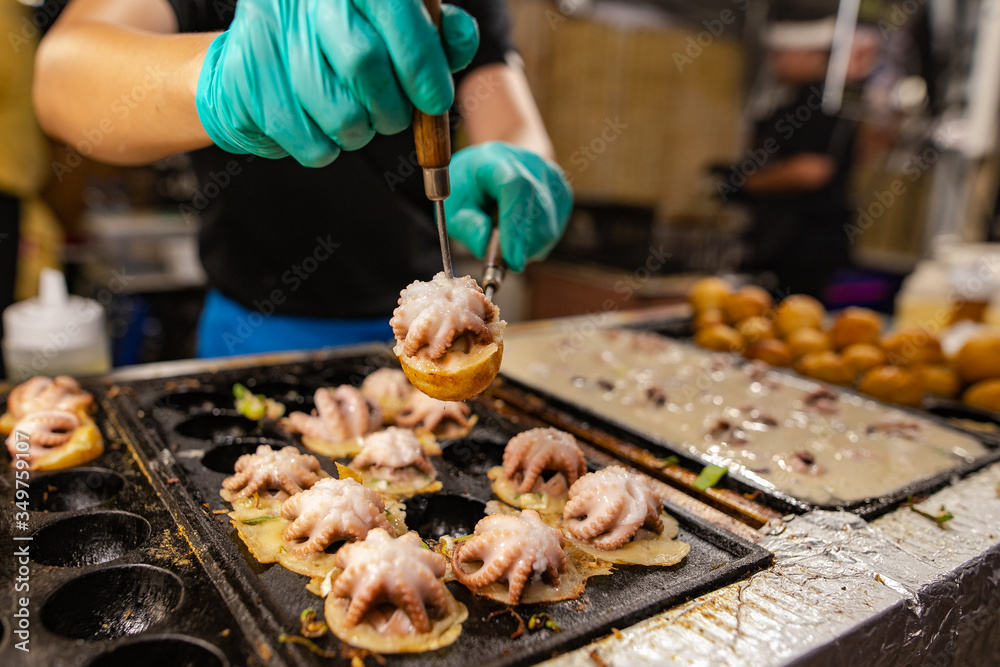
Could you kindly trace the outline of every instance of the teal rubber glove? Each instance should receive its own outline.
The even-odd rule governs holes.
[[[572,191],[560,167],[530,151],[502,142],[488,142],[467,147],[455,153],[450,164],[451,194],[445,201],[445,206],[449,235],[464,244],[480,259],[485,255],[493,224],[491,214],[495,207],[500,235],[501,253],[508,267],[517,272],[523,271],[527,262],[544,258],[554,247],[564,232],[572,207]]]
[[[307,167],[327,166],[344,150],[356,150],[366,145],[376,133],[395,134],[411,124],[413,105],[428,114],[441,114],[451,106],[455,94],[451,73],[467,66],[479,46],[478,26],[471,16],[450,4],[442,7],[442,29],[440,38],[420,0],[240,0],[230,29],[214,39],[207,51],[197,84],[196,103],[200,120],[213,142],[230,153],[249,153],[273,159],[290,155]]]

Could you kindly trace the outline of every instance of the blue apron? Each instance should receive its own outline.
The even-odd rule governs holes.
[[[374,319],[331,319],[270,314],[248,309],[211,288],[207,294],[198,329],[198,357],[203,358],[224,357],[245,354],[313,349],[369,342],[389,342],[393,337],[388,316]]]

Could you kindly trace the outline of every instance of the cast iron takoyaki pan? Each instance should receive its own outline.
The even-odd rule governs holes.
[[[270,664],[348,664],[350,653],[330,634],[315,641],[321,649],[342,657],[321,657],[300,645],[279,641],[280,635],[299,633],[299,616],[307,607],[322,611],[322,600],[305,590],[307,579],[275,565],[261,565],[248,553],[224,512],[229,506],[218,496],[221,485],[239,455],[252,451],[260,444],[301,446],[296,437],[285,434],[272,423],[259,424],[237,416],[230,400],[232,383],[240,382],[259,393],[278,392],[277,397],[308,409],[314,388],[347,383],[357,385],[374,369],[396,363],[380,346],[369,351],[274,366],[230,369],[188,377],[135,382],[121,388],[109,402],[129,440],[136,447],[156,487],[173,510],[201,559],[226,591],[229,608],[241,620],[243,633],[253,638],[259,659]],[[580,600],[517,608],[525,619],[540,611],[548,612],[563,630],[530,632],[511,640],[515,624],[512,616],[486,617],[505,606],[475,597],[457,583],[449,584],[457,598],[468,606],[470,613],[458,642],[442,650],[416,655],[385,656],[390,665],[468,665],[472,659],[482,665],[517,665],[535,663],[682,601],[746,576],[770,563],[771,554],[680,509],[666,507],[681,523],[681,539],[691,544],[691,552],[681,564],[668,568],[619,567],[612,575],[592,578]],[[407,525],[428,539],[469,534],[492,496],[484,472],[499,462],[507,439],[524,428],[491,412],[480,402],[472,405],[480,420],[467,437],[442,442],[443,454],[434,461],[444,488],[438,493],[407,501]],[[323,461],[324,468],[335,475],[333,461]]]

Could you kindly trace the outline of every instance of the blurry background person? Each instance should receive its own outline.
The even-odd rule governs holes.
[[[770,271],[777,276],[776,290],[781,294],[802,293],[820,298],[835,272],[850,265],[850,239],[844,228],[851,219],[849,184],[857,122],[846,114],[830,115],[823,110],[822,101],[836,19],[832,16],[812,21],[782,21],[771,24],[765,32],[766,64],[775,80],[774,109],[755,124],[750,154],[757,156],[752,169],[742,170],[741,166],[720,170],[725,179],[718,183],[718,192],[724,201],[743,200],[751,210],[752,222],[746,237],[749,255],[743,268],[750,271]],[[878,51],[877,36],[861,29],[855,35],[847,77],[849,83],[861,81],[872,71]]]

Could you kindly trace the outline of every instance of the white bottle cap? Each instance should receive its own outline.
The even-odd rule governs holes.
[[[4,346],[13,349],[40,350],[52,351],[56,354],[63,350],[81,348],[107,340],[103,309],[96,301],[73,295],[68,295],[64,276],[60,271],[45,268],[40,275],[39,297],[14,303],[3,311]]]

